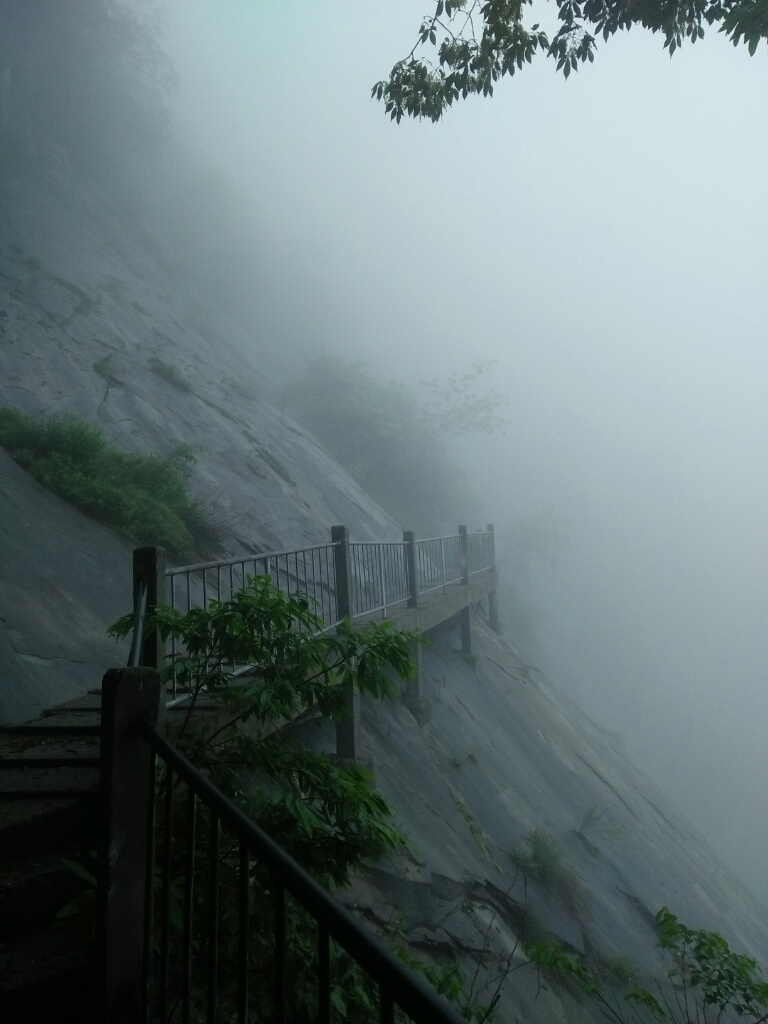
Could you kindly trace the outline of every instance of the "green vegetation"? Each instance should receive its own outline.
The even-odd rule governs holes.
[[[122,388],[126,385],[116,376],[112,364],[112,356],[110,354],[93,362],[92,367],[97,374],[102,377],[109,386]]]
[[[664,907],[656,914],[655,921],[659,936],[658,947],[666,957],[665,985],[658,979],[654,985],[655,992],[643,987],[635,987],[618,1000],[603,991],[601,981],[615,988],[634,980],[634,970],[629,962],[622,959],[619,966],[611,972],[591,971],[579,954],[542,942],[526,945],[525,952],[530,962],[539,969],[577,981],[581,991],[595,1000],[610,1017],[620,1024],[635,1020],[674,1024],[715,1024],[719,1022],[743,1020],[758,1024],[768,1018],[768,987],[755,960],[749,956],[731,951],[728,942],[718,933],[686,927],[668,908]]]
[[[451,789],[450,794],[455,805],[478,846],[486,857],[490,857],[487,837],[472,815],[464,800],[458,793]]]
[[[421,641],[417,634],[401,633],[386,623],[331,634],[318,632],[323,625],[304,596],[284,596],[267,577],[252,577],[248,585],[225,602],[212,601],[206,609],[194,608],[184,615],[168,606],[159,606],[148,620],[166,640],[174,637],[178,653],[168,666],[178,687],[191,693],[190,714],[201,692],[220,698],[222,710],[215,726],[183,730],[179,741],[198,764],[304,865],[324,881],[338,885],[347,882],[350,864],[400,848],[405,842],[390,824],[391,811],[383,797],[373,791],[369,773],[356,766],[343,766],[327,756],[292,746],[278,729],[311,708],[334,720],[345,716],[345,684],[380,698],[396,696],[397,690],[386,669],[408,678],[415,668],[407,644]],[[130,631],[133,616],[128,616],[113,627],[118,636]],[[248,675],[238,682],[231,679],[231,666],[248,666]]]
[[[174,364],[167,363],[158,357],[152,356],[148,362],[148,366],[152,371],[182,392],[191,392],[192,388],[189,382],[180,369]]]
[[[148,619],[165,639],[174,638],[176,652],[167,669],[192,696],[192,707],[202,692],[219,700],[220,713],[202,716],[202,724],[188,714],[176,740],[190,758],[239,806],[320,881],[334,889],[346,887],[354,870],[386,853],[407,850],[407,840],[395,826],[393,810],[364,768],[306,748],[292,738],[291,724],[301,715],[316,712],[335,720],[345,715],[345,686],[352,685],[376,698],[391,698],[399,692],[389,672],[406,679],[416,668],[410,651],[422,638],[381,623],[331,634],[317,632],[323,624],[304,595],[284,596],[267,577],[254,577],[228,600],[183,614],[160,605]],[[249,869],[250,956],[248,984],[256,1021],[273,1019],[274,900],[272,878],[262,866],[252,862]],[[287,899],[289,1021],[313,1020],[317,1015],[317,930],[298,905]],[[222,835],[218,849],[220,900],[220,998],[225,1004],[234,997],[238,958],[237,897],[239,881],[239,847],[234,837]],[[364,1022],[378,1020],[378,995],[370,979],[344,951],[332,944],[332,1004],[340,1019]],[[421,964],[407,956],[407,962],[443,991],[471,1021],[488,1020],[488,1008],[475,1005],[458,970]],[[195,869],[200,880],[199,893],[206,893],[210,862],[209,825],[205,808],[199,806]],[[204,956],[209,907],[204,903],[194,909],[194,927],[201,930],[193,945]],[[174,892],[179,895],[186,854],[183,843],[173,844]],[[114,625],[112,635],[125,636],[132,628],[132,614]],[[183,834],[184,795],[178,793],[179,827],[174,836]],[[248,666],[248,675],[232,679],[231,666]],[[173,915],[177,936],[181,927],[180,902]],[[390,937],[397,946],[400,936],[393,925]]]
[[[4,408],[0,410],[0,441],[19,465],[43,485],[87,514],[138,545],[153,544],[164,547],[172,557],[184,560],[197,555],[205,556],[220,548],[220,533],[199,502],[189,495],[187,481],[197,455],[194,445],[177,445],[169,456],[129,454],[109,444],[101,429],[74,417],[64,417],[40,422],[16,410]]]
[[[640,979],[637,969],[629,958],[624,955],[612,957],[600,957],[593,955],[591,958],[593,971],[599,982],[610,987],[637,985]]]
[[[593,841],[596,837],[609,842],[618,841],[625,833],[625,827],[613,821],[609,815],[607,810],[594,803],[590,807],[577,826],[573,830],[573,834],[580,840],[592,857],[596,858],[599,854],[599,850]]]
[[[525,872],[528,877],[540,883],[551,892],[560,893],[572,887],[574,883],[573,876],[565,865],[563,849],[557,838],[549,830],[538,828],[531,831],[525,838],[520,846],[512,855],[513,861]]]
[[[614,33],[638,26],[662,35],[670,55],[688,39],[692,44],[704,36],[704,25],[716,25],[736,46],[743,42],[753,55],[761,41],[768,40],[768,0],[672,0],[666,3],[628,3],[624,0],[588,0],[584,3],[562,2],[552,5],[559,24],[551,40],[538,23],[525,25],[527,10],[532,0],[510,3],[506,0],[433,0],[433,11],[423,19],[415,44],[408,55],[394,65],[389,77],[372,87],[372,96],[385,103],[385,110],[398,124],[404,115],[437,121],[456,100],[472,95],[492,96],[495,82],[505,76],[512,76],[537,54],[551,57],[566,78],[584,62],[593,62],[599,36],[607,41]],[[415,53],[422,47],[432,47],[431,58],[416,58]]]

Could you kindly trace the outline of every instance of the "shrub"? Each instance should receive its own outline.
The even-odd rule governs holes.
[[[388,671],[406,679],[416,668],[410,650],[422,638],[381,623],[325,634],[305,595],[283,595],[267,577],[254,577],[228,600],[184,613],[159,605],[148,619],[165,640],[173,637],[175,653],[167,670],[194,699],[202,692],[220,701],[218,715],[206,715],[193,729],[183,726],[175,742],[222,790],[321,882],[335,889],[348,885],[352,872],[385,853],[407,849],[407,840],[395,827],[393,810],[364,768],[297,745],[282,727],[310,708],[336,720],[345,714],[345,685],[350,683],[375,698],[393,697],[398,691]],[[248,908],[250,923],[249,988],[258,1021],[274,1019],[274,881],[262,864],[249,865]],[[315,923],[288,897],[285,918],[290,1020],[317,1020],[317,935]],[[240,884],[239,848],[235,839],[223,832],[218,844],[219,912],[219,985],[222,1010],[233,1009],[238,959],[237,895]],[[337,1018],[367,1024],[379,1019],[376,986],[350,955],[331,943],[331,999]],[[194,861],[202,904],[195,907],[193,948],[204,949],[210,856],[208,811],[200,806]],[[407,960],[472,1020],[487,1020],[489,1008],[476,1006],[457,969],[427,967],[406,956]],[[172,878],[183,877],[186,852],[183,843],[171,843]],[[113,635],[126,635],[133,626],[132,614],[112,626]],[[249,666],[249,675],[231,679],[231,666]],[[183,799],[175,800],[179,810],[179,834],[182,830]],[[172,976],[181,951],[174,948]],[[182,927],[179,913],[173,925],[178,934]]]
[[[64,417],[41,423],[14,409],[2,408],[0,412],[0,442],[26,471],[46,487],[90,516],[136,544],[162,546],[174,557],[182,559],[208,555],[220,548],[220,530],[188,491],[187,479],[198,451],[191,445],[180,445],[167,456],[130,454],[110,445],[100,428],[73,417]]]
[[[565,864],[562,846],[556,837],[546,829],[534,829],[525,838],[522,844],[512,855],[513,861],[525,872],[528,877],[538,882],[551,892],[560,897],[572,896],[576,883],[574,876]]]
[[[191,392],[191,385],[180,369],[175,365],[167,363],[153,355],[149,360],[148,364],[150,369],[173,386],[184,392]]]
[[[574,835],[580,840],[592,857],[596,858],[599,854],[599,850],[593,841],[596,837],[609,842],[616,842],[625,834],[626,828],[621,824],[613,821],[606,808],[602,808],[595,802],[590,807],[577,826],[572,830]]]
[[[705,1024],[740,1020],[760,1024],[768,1018],[768,987],[755,960],[747,955],[733,952],[724,938],[717,933],[688,927],[664,906],[656,913],[655,922],[659,936],[658,947],[668,958],[664,984],[660,979],[654,983],[654,992],[644,987],[637,987],[625,994],[621,1002],[605,996],[599,981],[606,981],[613,986],[637,981],[631,963],[624,958],[603,962],[614,967],[607,971],[608,977],[589,970],[581,956],[545,942],[532,944],[524,948],[529,962],[538,969],[556,972],[562,978],[577,982],[581,991],[595,1000],[617,1024],[627,1024],[631,1021],[654,1021],[658,1024]],[[632,1012],[626,1012],[623,1004],[628,1004]]]

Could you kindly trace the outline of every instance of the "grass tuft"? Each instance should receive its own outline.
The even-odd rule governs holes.
[[[541,828],[532,830],[525,838],[522,843],[511,855],[512,859],[525,873],[528,877],[536,881],[553,894],[563,899],[572,899],[577,887],[576,878],[566,865],[563,849],[557,838],[548,830]]]
[[[191,384],[177,365],[167,363],[154,355],[148,360],[148,365],[151,370],[166,381],[179,390],[187,393],[192,391]]]
[[[623,825],[614,821],[607,810],[594,803],[588,810],[577,826],[572,830],[574,835],[579,839],[593,858],[597,858],[600,852],[593,840],[599,838],[609,842],[617,842],[622,838],[626,830]]]

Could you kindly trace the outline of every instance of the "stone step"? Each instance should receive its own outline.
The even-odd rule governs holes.
[[[84,794],[67,798],[61,796],[0,799],[0,862],[17,863],[54,853],[68,857],[72,852],[95,848],[98,822],[98,790],[94,788]]]
[[[52,716],[57,716],[73,712],[91,712],[99,715],[101,711],[101,691],[91,691],[84,696],[70,700],[59,705],[45,709],[42,713],[42,718],[48,718]]]
[[[45,736],[98,736],[101,731],[100,723],[92,723],[91,717],[86,717],[74,715],[72,724],[62,720],[58,720],[54,723],[42,721],[11,726],[0,726],[0,738],[10,738],[22,736],[40,737]]]
[[[0,734],[0,760],[29,757],[42,756],[61,758],[91,758],[98,755],[100,742],[98,734],[63,733],[59,730],[44,732],[38,731],[6,732]]]
[[[98,788],[99,776],[98,767],[87,766],[79,767],[10,767],[0,773],[0,800],[58,799],[82,796],[95,792]]]
[[[86,881],[67,866],[66,860],[95,875],[93,856],[98,840],[98,794],[100,751],[100,694],[93,693],[47,712],[34,722],[0,728],[0,1021],[4,1024],[33,1024],[61,1020],[75,1020],[80,1024],[95,1022],[93,925],[95,920],[95,894]],[[77,911],[59,920],[58,916],[64,908]]]

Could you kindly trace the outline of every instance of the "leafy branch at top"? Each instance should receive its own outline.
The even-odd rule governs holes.
[[[438,121],[449,106],[471,94],[493,95],[494,84],[504,76],[512,76],[540,52],[553,59],[566,78],[586,61],[593,62],[599,36],[607,41],[616,32],[638,25],[664,37],[664,45],[671,54],[686,40],[695,42],[704,36],[704,24],[716,25],[736,46],[743,42],[753,55],[761,40],[768,40],[768,0],[672,0],[662,3],[651,0],[555,0],[558,28],[551,40],[537,22],[527,27],[524,23],[525,9],[533,0],[435,0],[434,11],[423,19],[417,40],[409,54],[394,65],[388,78],[374,84],[371,96],[384,103],[386,112],[399,123],[404,115]],[[423,46],[431,49],[431,58],[416,56]]]

